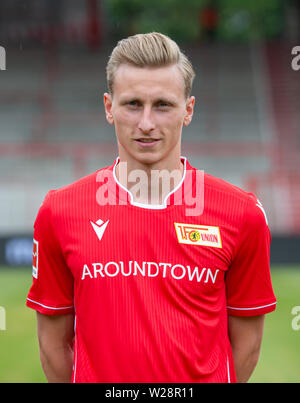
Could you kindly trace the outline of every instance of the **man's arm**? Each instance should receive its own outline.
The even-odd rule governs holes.
[[[238,383],[247,382],[256,367],[259,357],[264,325],[264,315],[249,317],[244,317],[232,316],[228,315],[228,326],[229,338],[231,343],[234,363]]]
[[[42,366],[47,379],[50,383],[55,382],[66,383],[71,381],[72,374],[73,358],[74,323],[74,315],[72,314],[50,316],[41,314],[37,311],[37,326],[40,351],[40,357]]]

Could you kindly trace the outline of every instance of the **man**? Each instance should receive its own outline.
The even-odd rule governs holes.
[[[114,164],[61,189],[49,191],[35,221],[34,241],[33,283],[26,304],[37,311],[38,333],[42,366],[49,382],[247,382],[257,363],[263,332],[264,315],[275,309],[276,302],[271,285],[269,265],[270,234],[262,206],[253,195],[191,167],[186,158],[181,157],[181,130],[191,122],[195,99],[190,95],[194,73],[191,64],[171,39],[159,33],[132,36],[120,42],[113,51],[107,66],[108,93],[104,94],[106,118],[115,129],[120,154]]]

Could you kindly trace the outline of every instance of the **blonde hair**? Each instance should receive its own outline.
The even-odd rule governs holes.
[[[193,81],[195,74],[192,65],[186,56],[181,51],[178,45],[171,39],[167,36],[156,32],[144,34],[138,34],[119,41],[117,45],[113,50],[108,62],[106,69],[107,77],[107,84],[109,93],[113,94],[113,86],[116,71],[121,64],[129,64],[138,67],[162,67],[177,64],[182,74],[184,81],[186,99],[190,96]]]

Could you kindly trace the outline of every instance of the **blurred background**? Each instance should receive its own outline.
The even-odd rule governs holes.
[[[0,300],[0,382],[45,382],[39,363],[34,313],[25,307],[25,300],[31,280],[32,244],[33,223],[40,205],[48,190],[66,185],[113,162],[117,155],[114,130],[105,120],[102,95],[106,90],[105,67],[112,49],[118,40],[132,34],[155,31],[163,32],[176,40],[193,64],[196,74],[193,91],[197,104],[192,124],[183,131],[183,153],[194,166],[256,194],[264,206],[268,216],[272,237],[271,253],[272,277],[279,308],[267,318],[261,360],[252,378],[253,382],[300,382],[300,335],[297,318],[291,314],[293,307],[300,305],[300,59],[295,47],[300,46],[300,2],[295,0],[64,0],[1,0],[0,9]]]

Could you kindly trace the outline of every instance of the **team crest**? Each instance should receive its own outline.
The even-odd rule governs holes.
[[[188,224],[180,223],[174,223],[177,236],[179,243],[193,245],[206,246],[211,247],[222,248],[221,236],[219,227],[199,225]]]

